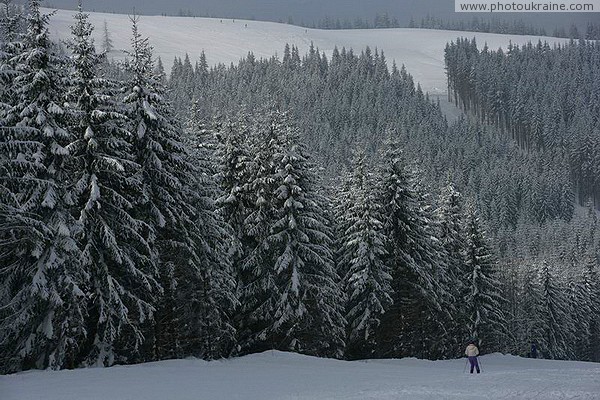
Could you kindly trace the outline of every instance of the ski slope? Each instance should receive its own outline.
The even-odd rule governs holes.
[[[193,359],[156,362],[138,365],[53,372],[49,371],[33,371],[0,377],[0,399],[5,400],[234,400],[309,400],[362,400],[479,399],[539,399],[543,400],[564,399],[600,399],[600,364],[526,359],[495,354],[482,357],[483,373],[479,375],[463,373],[464,360],[428,361],[413,359],[355,361],[351,362],[316,358],[281,352],[266,352],[236,359],[208,362]]]
[[[446,43],[459,37],[475,38],[479,44],[487,43],[491,49],[506,48],[510,41],[515,44],[535,43],[539,40],[557,43],[566,40],[531,36],[507,35],[422,29],[335,30],[307,29],[291,25],[267,22],[225,19],[157,16],[142,16],[139,25],[141,33],[149,38],[155,49],[155,55],[161,57],[169,73],[174,57],[183,57],[188,52],[193,63],[204,49],[210,65],[235,63],[249,52],[253,52],[257,58],[281,55],[286,43],[296,45],[302,55],[307,51],[311,42],[330,57],[335,46],[350,48],[360,51],[367,47],[382,49],[390,64],[394,59],[399,66],[403,64],[425,91],[435,94],[446,94],[446,81],[444,67],[444,48]],[[124,57],[121,50],[128,48],[131,34],[131,24],[127,15],[91,13],[90,20],[96,27],[96,43],[100,43],[105,20],[115,47],[110,56],[117,59]],[[58,10],[51,19],[50,30],[55,39],[68,39],[74,11]]]

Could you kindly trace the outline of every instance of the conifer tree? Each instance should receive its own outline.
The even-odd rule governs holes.
[[[244,257],[239,266],[241,305],[239,312],[240,342],[242,352],[257,351],[268,348],[292,350],[315,355],[340,356],[344,341],[343,327],[344,323],[341,307],[339,280],[333,262],[331,231],[324,207],[325,200],[318,194],[316,176],[298,140],[297,132],[287,116],[277,111],[269,111],[257,117],[251,129],[249,153],[255,156],[245,161],[241,153],[229,153],[224,184],[230,188],[224,210],[230,218],[240,240]],[[241,229],[236,227],[245,215]],[[244,175],[246,183],[239,182]]]
[[[187,157],[194,167],[195,177],[185,189],[185,197],[191,200],[194,212],[194,225],[188,228],[193,238],[191,268],[186,268],[182,276],[178,276],[180,282],[177,297],[183,311],[183,335],[186,339],[186,353],[198,355],[206,359],[215,359],[228,356],[235,352],[236,334],[234,323],[234,312],[238,305],[235,276],[233,268],[232,250],[239,246],[230,225],[225,222],[215,200],[223,196],[216,178],[218,166],[213,155],[215,146],[210,137],[213,133],[204,128],[195,112],[188,124],[184,137],[184,143],[191,152]]]
[[[135,159],[141,168],[141,195],[134,206],[136,215],[149,226],[149,240],[153,250],[152,262],[157,269],[165,295],[161,297],[159,308],[159,323],[155,325],[154,337],[156,358],[168,358],[177,356],[178,338],[182,322],[176,318],[178,297],[185,293],[192,295],[198,288],[203,287],[197,304],[191,307],[201,315],[186,315],[191,320],[198,318],[209,322],[209,301],[217,301],[207,292],[218,289],[212,281],[220,254],[218,243],[223,236],[209,212],[214,212],[213,205],[209,200],[211,193],[203,189],[202,172],[196,169],[191,163],[181,139],[183,128],[175,123],[171,107],[164,97],[164,89],[160,83],[160,77],[155,75],[151,49],[147,38],[142,38],[137,27],[138,17],[132,18],[133,28],[131,59],[127,66],[131,78],[126,83],[125,102],[129,119]],[[206,357],[217,357],[222,355],[216,349],[195,349]]]
[[[539,303],[538,307],[542,324],[540,328],[543,346],[542,351],[544,358],[555,359],[567,359],[571,356],[568,344],[569,339],[569,333],[573,331],[570,322],[568,312],[568,304],[565,291],[559,285],[556,277],[551,270],[548,262],[544,259],[537,269],[540,293]]]
[[[217,204],[222,218],[232,227],[236,241],[232,247],[230,255],[234,260],[235,270],[239,272],[239,263],[244,257],[243,251],[249,247],[247,239],[245,221],[253,204],[251,198],[249,187],[251,160],[249,145],[251,132],[251,123],[249,115],[239,114],[236,119],[221,123],[217,127],[216,134],[218,143],[216,153],[218,171],[216,175],[222,196],[217,199]]]
[[[269,251],[269,263],[273,269],[278,292],[272,329],[277,341],[287,348],[306,353],[320,355],[340,356],[344,341],[344,323],[340,299],[339,281],[333,260],[331,233],[323,206],[323,201],[317,193],[316,176],[299,141],[298,132],[285,116],[281,116],[281,129],[278,133],[282,139],[281,152],[274,154],[274,220],[265,239],[265,246]]]
[[[466,291],[464,299],[467,321],[467,332],[471,338],[478,341],[489,350],[498,349],[507,332],[506,331],[504,312],[504,300],[501,295],[502,291],[501,284],[497,279],[496,264],[475,211],[471,209],[467,217],[465,231],[466,235],[465,252],[465,262],[468,274],[463,278],[466,283]]]
[[[383,232],[381,206],[375,195],[373,177],[366,171],[367,167],[364,154],[357,154],[353,168],[354,172],[348,190],[344,224],[347,228],[342,234],[342,255],[341,262],[345,264],[344,270],[348,271],[345,278],[345,286],[347,299],[346,316],[348,323],[348,342],[347,355],[351,358],[372,357],[377,348],[376,335],[383,315],[391,306],[393,301],[391,269],[387,261],[386,237]]]
[[[439,239],[446,255],[446,282],[453,308],[451,318],[446,322],[448,335],[443,340],[447,341],[451,356],[462,356],[462,345],[467,337],[465,318],[465,309],[463,300],[467,285],[464,278],[467,274],[464,256],[465,237],[464,228],[464,213],[462,207],[462,196],[450,182],[441,190],[438,209],[435,211],[438,225]]]
[[[436,345],[440,327],[438,323],[447,294],[440,282],[439,275],[445,269],[439,248],[432,240],[434,233],[424,213],[424,204],[412,185],[411,178],[404,164],[401,152],[397,144],[390,142],[381,169],[380,194],[382,200],[383,231],[387,239],[387,249],[393,280],[394,304],[386,314],[380,333],[380,353],[385,356],[419,355],[424,358],[439,356]]]
[[[17,13],[11,0],[3,0],[0,4],[0,170],[2,176],[8,176],[11,169],[10,161],[14,151],[9,148],[12,136],[9,133],[7,115],[11,108],[17,102],[15,80],[19,73],[16,67],[16,60],[15,56],[22,51],[22,34],[19,28],[24,15]],[[12,191],[9,187],[10,183],[4,180],[0,180],[0,203],[16,205],[15,200],[12,196]],[[13,235],[8,234],[7,241]]]
[[[74,204],[70,146],[73,136],[68,127],[64,108],[65,60],[56,54],[50,41],[47,25],[49,16],[41,13],[38,0],[28,2],[27,31],[23,38],[23,47],[15,56],[15,69],[20,72],[14,78],[14,102],[4,116],[2,151],[5,189],[0,211],[0,225],[2,241],[2,261],[3,303],[9,310],[0,323],[0,341],[11,370],[33,367],[44,368],[60,368],[73,365],[76,349],[85,333],[84,320],[85,310],[82,306],[86,276],[76,264],[80,254],[75,241],[77,230],[70,209]]]
[[[274,194],[277,187],[274,175],[274,156],[283,152],[283,144],[280,135],[283,129],[281,122],[277,117],[275,110],[259,117],[254,123],[249,150],[253,155],[248,172],[247,186],[252,207],[247,213],[244,223],[245,237],[244,244],[244,259],[240,264],[239,274],[241,283],[240,294],[240,345],[243,352],[261,351],[270,348],[279,348],[280,343],[276,343],[273,334],[274,316],[279,292],[272,264],[269,259],[270,253],[265,241],[275,220]]]
[[[144,339],[142,328],[146,322],[153,319],[155,300],[160,290],[152,260],[149,225],[133,215],[133,207],[140,193],[140,167],[131,156],[133,151],[124,122],[125,117],[114,96],[114,85],[99,76],[100,57],[96,52],[91,36],[93,29],[86,14],[80,11],[76,16],[71,47],[73,54],[74,72],[69,95],[73,105],[71,112],[76,140],[69,146],[77,163],[77,182],[74,193],[77,197],[77,219],[82,231],[80,246],[82,251],[79,267],[87,275],[88,287],[86,328],[87,340],[80,350],[83,363],[87,365],[108,365],[140,359],[140,347]]]
[[[527,264],[519,273],[516,280],[514,282],[517,287],[514,288],[514,297],[518,299],[518,304],[510,304],[510,310],[506,315],[510,319],[509,326],[511,335],[515,344],[512,350],[518,353],[527,354],[530,352],[530,345],[534,343],[541,352],[543,345],[542,333],[541,328],[543,324],[539,308],[540,290],[537,280],[536,271]]]
[[[2,84],[0,88],[0,121],[4,121],[4,116],[12,104],[14,104],[14,81],[18,73],[15,67],[15,61],[14,56],[20,51],[22,45],[20,27],[23,15],[15,10],[12,0],[4,0],[0,2],[0,83]]]
[[[111,52],[112,51],[114,47],[113,43],[108,27],[106,20],[105,19],[103,27],[102,48],[103,53],[107,54]]]
[[[580,360],[589,358],[587,351],[589,350],[590,326],[590,315],[592,315],[590,298],[588,298],[585,286],[585,274],[582,280],[574,271],[569,274],[566,289],[565,307],[567,310],[568,326],[572,330],[566,334],[573,339],[568,341],[568,346],[573,357]]]
[[[583,282],[583,296],[587,304],[590,314],[582,316],[587,319],[587,330],[589,337],[585,340],[584,353],[582,359],[595,362],[600,362],[600,274],[596,258],[592,256],[588,256],[584,267]]]

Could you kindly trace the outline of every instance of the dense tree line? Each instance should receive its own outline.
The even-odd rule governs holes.
[[[537,342],[542,351],[542,356],[550,358],[587,360],[598,362],[600,354],[598,343],[599,332],[597,323],[599,287],[597,214],[591,206],[586,212],[578,214],[571,222],[556,220],[543,225],[529,225],[521,227],[499,244],[501,254],[513,254],[506,262],[502,280],[509,284],[506,296],[512,306],[509,312],[509,327],[515,336]],[[523,342],[516,341],[506,349],[514,353],[527,351]]]
[[[506,263],[506,280],[510,282],[509,303],[516,303],[520,297],[523,307],[513,305],[509,324],[518,337],[530,337],[543,346],[547,357],[598,360],[597,338],[598,328],[589,318],[597,318],[597,285],[598,241],[596,228],[598,188],[596,180],[598,173],[595,147],[598,135],[598,52],[597,43],[581,41],[551,48],[546,44],[528,45],[521,48],[509,46],[508,51],[489,51],[485,46],[480,52],[474,41],[460,39],[446,48],[446,59],[449,81],[449,94],[455,102],[482,124],[490,123],[496,126],[497,137],[507,137],[514,143],[511,158],[522,158],[531,163],[525,174],[505,187],[506,178],[519,173],[508,166],[505,174],[492,182],[505,195],[484,205],[483,210],[495,232],[498,249]],[[521,207],[532,209],[528,219],[514,212]],[[479,192],[479,201],[484,201],[490,193],[485,189]],[[548,177],[539,182],[533,170]],[[507,226],[506,218],[513,218]],[[530,197],[533,191],[538,199]],[[521,346],[515,343],[515,352]]]
[[[383,139],[391,131],[402,142],[410,161],[419,162],[420,174],[430,193],[443,186],[448,174],[469,197],[477,196],[479,209],[493,234],[500,229],[514,229],[520,221],[543,223],[554,218],[570,219],[574,213],[573,185],[565,168],[569,161],[563,157],[549,157],[539,153],[524,154],[494,126],[462,120],[449,126],[437,106],[428,99],[402,67],[388,70],[383,53],[367,49],[356,55],[352,50],[334,50],[331,60],[314,48],[301,59],[295,46],[283,51],[283,59],[274,58],[257,60],[251,55],[230,68],[219,66],[209,69],[202,54],[194,67],[188,57],[176,60],[169,81],[171,98],[182,119],[189,114],[188,103],[200,98],[201,105],[195,112],[205,119],[217,113],[234,114],[241,109],[253,109],[272,101],[283,109],[289,109],[301,130],[303,139],[323,171],[325,180],[335,182],[352,157],[352,149],[360,145],[370,159],[383,152]]]
[[[513,20],[507,21],[494,18],[487,20],[476,17],[470,20],[452,20],[448,21],[436,18],[429,15],[417,22],[412,19],[407,27],[415,28],[453,30],[475,32],[540,36],[550,36],[563,38],[578,39],[596,40],[600,39],[600,24],[589,22],[583,32],[574,23],[567,27],[564,26],[555,28],[550,35],[544,28],[540,28],[533,25],[527,25],[523,20]]]
[[[111,82],[102,72],[102,54],[96,54],[86,13],[75,15],[68,58],[60,54],[50,40],[47,25],[49,16],[41,14],[38,1],[30,1],[24,18],[25,32],[13,31],[13,24],[3,24],[5,37],[11,39],[3,42],[0,163],[2,173],[0,211],[1,312],[0,333],[2,368],[5,372],[29,368],[67,368],[83,365],[102,365],[165,358],[186,354],[220,357],[230,349],[233,335],[229,318],[237,300],[223,291],[233,292],[235,285],[226,255],[229,228],[216,211],[213,193],[217,183],[202,175],[205,161],[193,159],[183,142],[184,132],[172,116],[160,79],[154,73],[151,48],[137,31],[137,20],[133,21],[132,49],[126,68],[128,80]],[[188,342],[189,337],[200,339],[207,332],[211,333],[210,347],[206,341]]]
[[[552,48],[546,43],[531,44],[521,47],[510,45],[506,51],[491,51],[485,46],[480,51],[474,41],[460,39],[455,43],[449,44],[446,49],[446,62],[449,96],[466,111],[471,113],[484,122],[493,123],[508,131],[521,149],[529,152],[535,150],[541,157],[551,160],[561,160],[569,166],[574,187],[581,205],[590,197],[596,202],[600,194],[600,165],[597,158],[600,127],[600,66],[599,58],[600,48],[596,42],[573,42]]]
[[[400,23],[396,17],[383,12],[383,14],[378,14],[371,20],[358,17],[351,20],[347,18],[342,19],[331,16],[327,16],[312,24],[300,23],[300,26],[321,29],[375,29],[398,28],[412,28],[462,31],[520,35],[547,36],[576,39],[600,40],[600,25],[596,23],[588,23],[584,30],[580,29],[574,24],[557,27],[549,34],[544,28],[526,23],[522,20],[504,20],[496,18],[490,19],[475,17],[471,19],[447,20],[428,15],[418,20],[411,18],[408,23]],[[296,24],[291,17],[287,20],[287,24]],[[285,22],[280,19],[280,23]]]
[[[311,24],[300,23],[300,26],[321,29],[375,29],[398,28],[413,28],[447,30],[504,34],[542,36],[550,36],[563,38],[595,40],[600,39],[600,24],[589,22],[583,30],[574,25],[556,27],[550,34],[544,28],[526,23],[522,20],[504,20],[496,18],[490,19],[475,17],[471,19],[447,20],[428,15],[416,21],[412,16],[408,23],[400,23],[395,16],[391,16],[387,13],[378,14],[371,20],[358,17],[351,20],[347,18],[342,19],[331,16],[327,16]],[[286,22],[291,25],[296,24],[290,16]],[[280,23],[285,22],[280,19]]]
[[[411,20],[408,27],[413,28],[432,29],[455,30],[461,31],[480,32],[504,34],[532,35],[539,36],[546,36],[545,29],[536,27],[532,25],[527,25],[524,21],[515,19],[510,21],[502,20],[496,18],[487,20],[481,18],[475,17],[470,20],[445,20],[428,15],[419,21]]]
[[[352,49],[334,49],[331,60],[312,45],[306,55],[301,56],[295,46],[286,46],[280,59],[276,57],[258,60],[251,53],[239,63],[228,68],[222,65],[209,69],[204,55],[200,55],[199,60],[193,64],[188,55],[183,59],[176,58],[169,78],[170,96],[179,115],[183,118],[189,115],[189,103],[199,99],[200,107],[196,110],[202,118],[210,118],[214,115],[231,115],[241,110],[252,110],[264,104],[271,103],[283,109],[289,109],[302,129],[302,138],[309,147],[309,151],[317,157],[317,163],[326,168],[326,177],[336,177],[352,157],[352,149],[359,143],[365,144],[367,155],[372,156],[381,144],[378,138],[390,130],[404,129],[412,131],[421,124],[432,130],[446,130],[445,122],[438,107],[431,103],[404,68],[393,67],[390,72],[384,53],[367,48],[356,55]]]
[[[398,28],[402,27],[397,18],[386,13],[380,14],[378,12],[372,20],[365,18],[358,17],[351,20],[347,18],[341,19],[330,16],[326,16],[309,26],[312,28],[323,29],[371,29],[394,28]],[[288,23],[293,24],[293,20],[288,20]]]
[[[314,47],[302,58],[295,47],[284,49],[283,59],[256,60],[251,54],[237,65],[209,68],[202,54],[193,67],[189,57],[176,61],[168,79],[160,60],[154,63],[151,45],[139,34],[135,16],[128,60],[122,65],[110,65],[95,49],[86,13],[76,13],[66,54],[49,40],[48,17],[40,13],[38,1],[30,0],[26,15],[10,13],[2,20],[0,118],[0,358],[3,372],[34,368],[68,368],[167,359],[191,355],[211,359],[276,349],[326,357],[362,358],[415,356],[434,359],[461,356],[465,340],[476,337],[485,351],[520,350],[527,340],[539,341],[547,357],[598,360],[598,238],[590,219],[547,217],[543,226],[558,226],[574,240],[565,242],[559,259],[554,248],[540,246],[552,233],[540,228],[527,207],[517,204],[518,221],[507,223],[494,205],[508,198],[501,190],[480,195],[495,186],[493,179],[509,165],[516,171],[537,161],[516,156],[499,130],[463,119],[451,127],[402,67],[389,70],[383,53],[366,49],[357,56],[350,50],[335,51],[330,61]],[[561,183],[542,171],[531,175],[549,189],[530,198],[546,201]],[[507,176],[502,191],[525,177]],[[566,258],[575,265],[566,272],[556,269]],[[520,234],[528,250],[507,239]],[[523,323],[529,306],[537,317]],[[579,335],[577,344],[565,340],[570,334]],[[530,301],[521,304],[525,291]]]
[[[458,299],[450,295],[443,249],[434,239],[437,229],[428,219],[429,212],[398,157],[389,165],[382,164],[375,180],[355,174],[342,198],[364,200],[341,203],[335,212],[302,143],[300,131],[293,118],[269,103],[260,111],[222,120],[211,135],[202,128],[200,99],[182,127],[165,96],[165,76],[160,64],[155,66],[148,40],[140,36],[134,16],[131,49],[116,81],[108,78],[104,70],[111,70],[90,40],[93,29],[83,12],[76,13],[66,57],[50,40],[47,27],[49,16],[41,14],[38,1],[32,0],[24,17],[26,32],[12,31],[12,24],[3,25],[8,41],[3,42],[2,77],[7,89],[2,92],[2,199],[0,213],[2,298],[1,333],[3,371],[33,368],[70,368],[83,365],[109,365],[194,355],[209,359],[270,349],[290,350],[320,356],[347,357],[419,355],[436,358],[455,355],[456,348],[438,346],[439,315],[467,335],[479,332],[455,315],[474,313],[475,309],[461,309]],[[374,311],[371,274],[384,280],[385,301]],[[314,70],[327,62],[314,54]],[[382,219],[369,228],[363,221],[367,218]],[[418,95],[412,84],[404,86],[410,96]],[[408,75],[395,71],[398,80],[409,80]],[[482,340],[495,335],[495,331],[480,335]],[[381,258],[372,265],[370,252]],[[473,242],[474,251],[487,245]],[[356,171],[367,174],[367,164]],[[384,349],[383,336],[391,339]],[[380,186],[386,179],[394,186]],[[498,286],[486,288],[497,293]]]
[[[295,47],[284,49],[282,60],[275,58],[257,60],[251,55],[234,66],[208,68],[202,55],[194,68],[187,57],[182,61],[177,58],[169,83],[176,108],[184,116],[189,99],[201,99],[204,106],[194,111],[207,118],[216,113],[230,114],[271,102],[291,111],[327,182],[337,189],[330,194],[341,202],[348,180],[342,178],[356,147],[362,148],[368,162],[385,159],[384,139],[391,134],[404,150],[409,169],[416,172],[422,191],[431,207],[431,199],[450,179],[473,209],[477,210],[493,244],[490,250],[497,258],[499,270],[503,271],[501,282],[511,294],[524,275],[517,273],[519,280],[513,281],[512,269],[532,270],[545,259],[554,274],[564,281],[568,275],[561,266],[562,255],[575,250],[565,248],[568,243],[552,235],[550,230],[557,225],[564,226],[566,237],[574,237],[583,209],[576,204],[576,187],[571,177],[568,157],[560,151],[523,151],[499,123],[464,118],[449,126],[436,105],[431,103],[402,68],[387,72],[381,52],[366,49],[358,55],[344,49],[334,52],[330,60],[315,48],[301,59]],[[531,333],[515,329],[509,331],[516,334],[504,343],[511,351],[523,354],[528,343],[533,340],[543,342]],[[508,296],[504,316],[514,324],[522,314],[518,296]],[[538,247],[548,246],[548,252],[523,254],[519,242],[514,241],[515,236]],[[597,242],[589,241],[581,245],[597,261]],[[580,279],[584,271],[571,266],[568,273]],[[346,228],[343,224],[337,227],[337,242]],[[449,331],[448,336],[454,339],[460,337]],[[596,306],[591,315],[598,315]],[[346,145],[339,148],[340,141]]]
[[[580,30],[575,24],[571,24],[567,29],[564,27],[558,27],[553,30],[552,36],[557,37],[568,38],[573,39],[600,40],[600,24],[596,23],[589,22],[586,26],[585,30]]]

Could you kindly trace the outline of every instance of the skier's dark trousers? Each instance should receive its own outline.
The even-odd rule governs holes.
[[[467,356],[470,363],[470,373],[472,374],[474,371],[475,368],[478,374],[480,373],[480,369],[477,357],[479,355],[479,351],[473,340],[472,342],[470,342],[465,351],[465,355]]]

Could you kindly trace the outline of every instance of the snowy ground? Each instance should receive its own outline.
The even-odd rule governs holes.
[[[481,375],[463,373],[465,360],[438,361],[434,362],[414,359],[357,361],[353,362],[321,359],[280,352],[268,352],[230,360],[209,362],[197,360],[164,361],[133,366],[121,366],[103,369],[85,369],[58,372],[34,371],[0,377],[0,399],[6,400],[234,400],[341,399],[345,400],[422,399],[539,399],[543,400],[562,399],[600,399],[600,364],[526,359],[496,354],[482,357],[483,371]]]
[[[241,20],[180,17],[142,16],[140,23],[140,30],[144,36],[149,36],[157,56],[161,56],[169,72],[174,56],[182,57],[188,52],[193,63],[204,49],[209,64],[236,62],[250,51],[258,57],[270,57],[276,54],[281,55],[286,43],[295,44],[303,55],[312,41],[321,50],[330,55],[334,46],[352,48],[356,51],[361,51],[367,46],[383,49],[390,64],[394,60],[400,65],[405,64],[407,69],[425,90],[433,94],[447,92],[443,58],[446,43],[459,37],[476,37],[478,44],[488,43],[490,49],[505,48],[511,40],[513,44],[537,43],[540,39],[553,43],[564,42],[564,39],[437,30],[411,29],[345,30],[329,30],[307,29],[291,25],[266,22]],[[116,50],[110,54],[115,58],[123,57],[120,50],[129,48],[131,25],[126,15],[91,13],[90,20],[96,27],[97,43],[101,43],[100,37],[106,20]],[[59,10],[51,19],[50,31],[55,38],[67,39],[70,34],[69,26],[73,23],[73,11]]]

